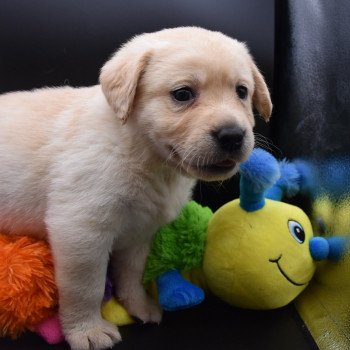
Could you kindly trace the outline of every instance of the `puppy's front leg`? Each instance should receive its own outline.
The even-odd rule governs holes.
[[[69,219],[68,214],[65,218],[51,215],[47,221],[51,246],[54,255],[56,279],[59,292],[59,311],[64,335],[73,350],[97,350],[109,348],[122,339],[116,327],[102,319],[100,311],[104,290],[108,259],[113,236],[106,232],[100,232],[92,231],[91,226],[82,224],[73,219]]]
[[[149,244],[135,244],[130,247],[122,249],[114,249],[112,257],[112,268],[114,283],[116,287],[116,296],[128,311],[132,315],[138,318],[144,322],[158,323],[161,321],[162,311],[160,307],[146,292],[142,283],[143,274],[149,249]]]

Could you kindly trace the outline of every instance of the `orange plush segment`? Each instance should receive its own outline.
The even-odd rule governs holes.
[[[42,320],[51,316],[55,313],[55,306],[57,305],[58,297],[57,289],[55,285],[53,263],[52,256],[47,242],[37,240],[26,236],[9,236],[0,234],[0,336],[9,336],[14,338],[27,329],[31,329]]]

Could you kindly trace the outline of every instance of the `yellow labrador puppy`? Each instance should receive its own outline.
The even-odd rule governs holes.
[[[245,45],[220,33],[194,27],[183,27],[137,36],[123,46],[102,68],[99,85],[86,88],[60,88],[11,93],[0,96],[0,230],[9,234],[29,234],[48,239],[53,251],[59,295],[60,315],[64,333],[72,348],[82,350],[108,348],[121,339],[117,328],[101,319],[100,310],[108,261],[110,256],[117,296],[131,314],[146,322],[160,322],[161,311],[158,305],[148,297],[141,283],[145,261],[153,235],[160,226],[175,218],[190,195],[195,179],[220,180],[228,178],[236,172],[239,164],[249,156],[254,144],[253,131],[254,121],[252,105],[268,120],[272,107],[268,90]]]

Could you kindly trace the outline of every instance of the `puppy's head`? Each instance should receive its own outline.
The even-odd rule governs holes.
[[[117,117],[137,128],[141,134],[148,138],[153,149],[160,159],[190,176],[205,180],[216,180],[228,178],[236,172],[240,163],[248,157],[254,144],[253,128],[254,124],[253,105],[264,119],[268,120],[271,114],[272,106],[269,93],[263,78],[253,61],[245,45],[220,33],[194,27],[183,27],[137,36],[121,48],[101,70],[100,82],[107,100]]]

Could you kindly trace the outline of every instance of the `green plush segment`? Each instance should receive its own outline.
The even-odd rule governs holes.
[[[177,219],[159,229],[155,236],[147,262],[144,277],[144,283],[148,283],[156,277],[169,270],[174,269],[178,269],[184,271],[201,266],[203,257],[208,223],[213,214],[210,208],[204,207],[191,200],[182,210]]]

